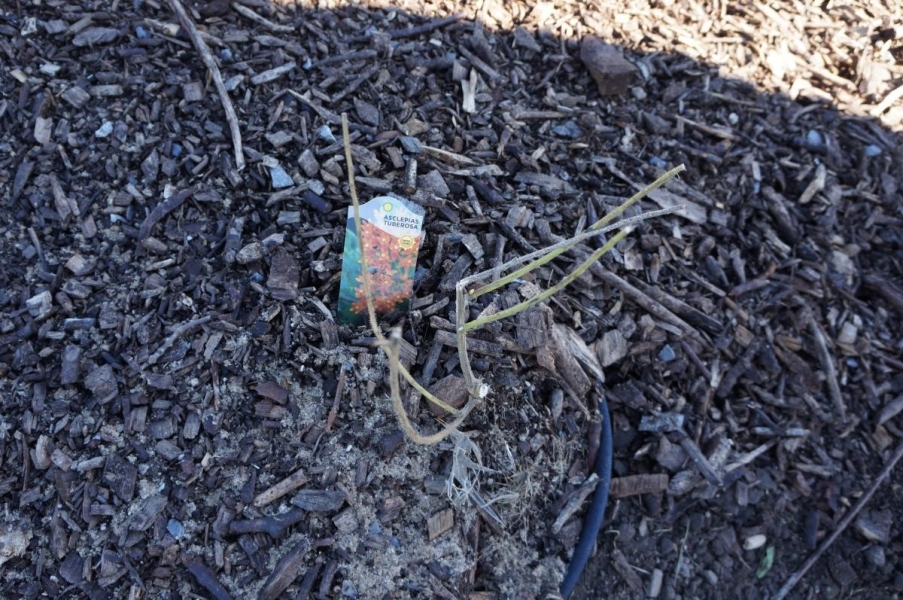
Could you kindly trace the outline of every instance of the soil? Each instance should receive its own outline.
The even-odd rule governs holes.
[[[2,0],[0,8],[0,592],[2,598],[555,598],[589,503],[571,502],[588,488],[602,427],[595,408],[604,395],[612,411],[615,480],[595,554],[572,598],[773,598],[861,497],[903,438],[903,228],[903,6],[899,1],[625,2],[609,7],[567,0],[379,3],[216,1],[185,5],[214,56],[237,117],[242,153],[202,56],[168,3],[155,0]],[[668,169],[684,163],[686,172],[640,203],[643,212],[683,203],[686,210],[645,222],[587,273],[545,305],[474,332],[471,361],[492,392],[461,428],[468,434],[428,447],[406,441],[387,398],[387,363],[370,330],[335,321],[349,191],[338,115],[348,113],[361,200],[393,192],[424,206],[427,215],[411,307],[382,316],[382,328],[402,331],[404,362],[424,385],[452,393],[460,373],[453,337],[455,281],[581,231]],[[787,598],[898,598],[903,592],[902,476],[897,468]],[[593,239],[472,307],[497,311],[555,283],[604,240]],[[404,402],[418,431],[437,432],[443,422],[415,390],[404,388]],[[465,454],[485,468],[471,470],[470,489],[449,489],[449,473]],[[581,365],[553,350],[560,339],[587,352]]]

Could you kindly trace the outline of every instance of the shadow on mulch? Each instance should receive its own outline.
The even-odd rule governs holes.
[[[424,3],[420,10],[353,7],[297,10],[255,1],[197,5],[240,120],[247,168],[238,173],[221,103],[203,65],[164,4],[51,2],[4,8],[0,16],[0,183],[0,494],[6,510],[0,533],[2,597],[241,598],[553,597],[582,523],[582,508],[555,533],[550,526],[584,483],[597,447],[598,421],[583,410],[604,392],[612,405],[618,485],[665,481],[666,487],[612,499],[596,555],[573,598],[769,598],[847,511],[901,435],[894,419],[901,406],[901,220],[903,149],[900,133],[822,100],[837,93],[847,106],[899,84],[899,66],[866,78],[866,67],[901,52],[889,23],[874,32],[875,57],[860,43],[860,94],[847,61],[839,73],[814,60],[788,96],[724,74],[755,63],[714,65],[657,45],[681,26],[695,50],[710,40],[687,21],[662,21],[663,4],[626,12],[556,3],[484,5],[482,22],[465,19],[430,28],[445,8]],[[462,273],[485,269],[583,229],[670,165],[686,164],[687,174],[642,205],[689,204],[687,213],[648,224],[542,311],[482,333],[474,365],[493,386],[493,398],[467,426],[484,457],[481,492],[506,520],[501,527],[471,504],[453,506],[445,493],[452,446],[425,449],[405,444],[384,399],[384,365],[365,332],[333,322],[348,198],[337,115],[349,112],[361,195],[403,193],[428,208],[413,311],[384,318],[404,331],[407,361],[425,385],[454,389],[455,351],[443,342],[454,319],[453,285]],[[901,479],[897,473],[790,597],[890,597],[903,589],[898,523]],[[622,49],[639,72],[621,95],[602,97],[579,57],[579,37],[592,31]],[[581,339],[608,379],[602,386],[546,360],[553,311],[559,325]],[[722,483],[707,482],[680,442],[640,422],[645,417],[676,419]],[[711,18],[738,54],[753,41],[748,9],[740,4]],[[437,427],[435,417],[409,389],[405,398],[421,430]],[[481,308],[505,309],[530,291],[522,285]],[[545,287],[572,267],[564,257],[535,279]],[[292,30],[248,21],[250,10]],[[853,16],[825,11],[822,19],[843,24]],[[581,18],[558,18],[562,6]],[[650,316],[649,298],[664,309]]]

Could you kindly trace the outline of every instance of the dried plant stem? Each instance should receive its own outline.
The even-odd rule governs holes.
[[[400,351],[400,339],[396,330],[390,339],[382,346],[389,358],[390,372],[389,380],[390,386],[390,396],[401,427],[414,443],[429,445],[438,443],[456,431],[470,413],[479,403],[472,397],[459,412],[457,417],[442,430],[432,435],[422,436],[412,426],[402,402],[399,383]]]
[[[477,319],[466,324],[461,333],[464,334],[483,325],[513,316],[549,298],[569,285],[581,275],[596,261],[609,251],[633,230],[629,227],[615,234],[605,245],[594,252],[570,274],[565,277],[557,284],[529,299],[518,304],[489,316]]]
[[[370,326],[377,340],[377,344],[388,356],[390,398],[401,428],[412,441],[419,444],[434,444],[455,433],[472,410],[481,404],[490,389],[472,372],[467,349],[467,332],[488,324],[513,316],[553,296],[572,283],[629,234],[637,222],[671,213],[684,207],[676,207],[653,212],[611,223],[631,206],[684,169],[683,165],[669,171],[641,190],[591,226],[588,231],[546,248],[509,261],[499,267],[460,280],[456,285],[456,332],[459,363],[470,398],[462,409],[457,410],[433,395],[414,379],[400,362],[400,333],[396,328],[388,338],[380,331],[373,300],[371,275],[364,243],[359,203],[355,182],[347,116],[342,113],[342,126],[354,225],[359,234],[362,281]],[[553,286],[531,298],[492,315],[468,322],[470,300],[505,286],[543,265],[585,240],[614,229],[620,229],[612,238],[582,261],[573,271]],[[401,376],[429,401],[456,417],[436,434],[422,436],[413,426],[402,401],[400,382]],[[474,290],[470,289],[471,284],[485,279],[524,263],[528,264],[491,283]]]
[[[485,278],[493,273],[505,270],[528,261],[535,257],[541,257],[524,267],[492,283],[470,292],[471,299],[500,288],[512,282],[527,273],[545,264],[586,239],[614,229],[621,229],[628,225],[674,212],[683,208],[682,206],[652,212],[623,220],[613,225],[608,226],[616,217],[624,213],[628,208],[685,169],[684,165],[680,165],[662,175],[652,183],[639,191],[591,226],[587,232],[524,256],[516,258],[494,269],[462,280],[468,284]]]
[[[625,219],[614,224],[605,226],[598,229],[591,229],[577,236],[562,241],[550,246],[513,259],[504,264],[463,279],[462,283],[467,287],[472,283],[488,278],[498,272],[526,262],[535,258],[538,259],[512,273],[491,283],[468,292],[471,300],[500,288],[515,281],[531,271],[549,262],[564,252],[584,241],[616,229],[621,229],[651,219],[675,213],[683,209],[682,205],[653,211]]]

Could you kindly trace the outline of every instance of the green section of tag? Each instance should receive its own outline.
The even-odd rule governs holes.
[[[361,236],[370,274],[373,302],[377,313],[385,314],[393,310],[406,310],[411,297],[424,215],[423,207],[402,199],[388,196],[380,196],[360,206],[362,232],[356,231],[353,208],[349,206],[346,230],[338,309],[339,322],[355,325],[366,324],[367,307],[361,261]]]

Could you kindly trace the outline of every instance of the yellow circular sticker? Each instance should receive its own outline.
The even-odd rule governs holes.
[[[410,249],[414,245],[415,241],[413,237],[409,235],[404,235],[399,239],[399,243],[402,248],[406,250]]]
[[[386,201],[383,205],[383,210],[386,212],[391,212],[391,211],[393,207],[392,203]]]

